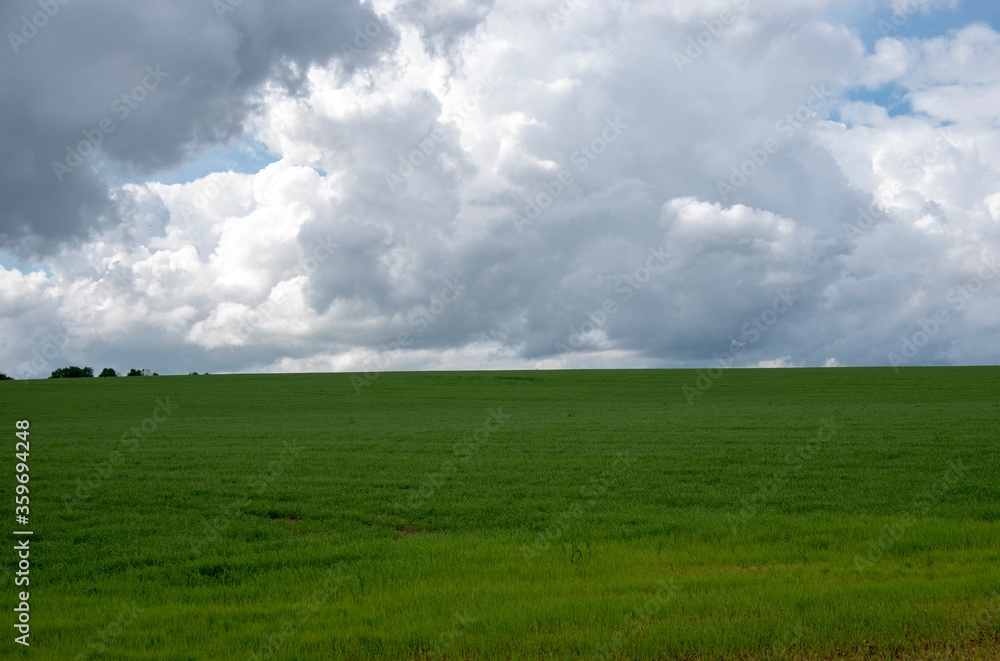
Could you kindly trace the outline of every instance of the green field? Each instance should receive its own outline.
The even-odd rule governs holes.
[[[14,585],[17,556],[10,541],[2,555],[6,622],[0,657],[43,659],[639,659],[1000,658],[1000,368],[914,368],[910,369],[729,370],[689,403],[681,386],[694,386],[699,375],[689,371],[628,371],[384,373],[357,394],[347,374],[142,377],[0,382],[0,406],[9,454],[3,478],[9,532],[14,532],[15,420],[30,420],[30,588]],[[17,592],[30,589],[30,649],[14,643]]]

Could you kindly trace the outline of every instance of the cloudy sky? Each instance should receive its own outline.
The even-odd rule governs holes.
[[[0,369],[17,378],[41,377],[67,364],[186,373],[535,368],[997,364],[1000,350],[1000,7],[987,0],[562,0],[214,0],[18,1],[0,4]]]

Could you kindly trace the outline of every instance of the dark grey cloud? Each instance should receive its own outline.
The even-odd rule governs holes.
[[[399,15],[420,28],[421,37],[428,51],[436,54],[446,56],[455,64],[455,47],[462,38],[473,31],[487,19],[497,0],[459,0],[455,2],[441,2],[433,0],[408,0],[399,6]]]
[[[354,0],[329,1],[299,0],[277,3],[260,0],[161,0],[139,3],[111,0],[61,3],[54,1],[37,3],[4,3],[0,8],[0,27],[6,36],[0,56],[0,151],[0,234],[5,234],[5,250],[50,251],[63,241],[82,238],[92,229],[120,222],[115,172],[146,174],[177,165],[197,156],[205,147],[223,143],[240,134],[262,84],[270,80],[296,95],[305,91],[308,67],[338,59],[346,72],[369,64],[395,44],[398,35],[366,5]]]

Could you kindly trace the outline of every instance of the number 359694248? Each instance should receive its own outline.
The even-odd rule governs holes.
[[[15,508],[18,515],[28,515],[28,492],[29,472],[28,461],[30,448],[28,439],[30,422],[26,420],[16,421],[16,436],[21,440],[16,443],[15,456],[19,462],[15,467],[17,480],[16,491],[17,495],[16,502],[19,507]]]

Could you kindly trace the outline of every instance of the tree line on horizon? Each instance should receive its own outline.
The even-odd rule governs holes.
[[[54,370],[48,378],[50,379],[65,378],[94,378],[94,369],[90,367],[67,366]],[[106,367],[97,376],[98,378],[119,377],[148,376],[159,376],[159,374],[148,369],[130,369],[128,373],[120,373],[110,367]],[[11,381],[16,380],[0,371],[0,381]],[[197,376],[198,372],[190,372],[189,376]],[[210,375],[206,371],[204,375]]]
[[[71,366],[54,370],[51,374],[49,378],[87,378],[94,377],[94,370],[90,367],[83,367]],[[127,376],[158,376],[158,374],[146,369],[131,369],[127,374],[123,375],[119,373],[111,367],[105,367],[97,377],[100,378]]]
[[[94,378],[94,369],[91,367],[68,366],[59,368],[53,371],[48,378],[52,379],[65,378]],[[105,367],[97,377],[106,377],[159,376],[158,374],[147,369],[130,369],[127,374],[121,374],[110,367]],[[0,381],[14,380],[14,378],[0,372]]]

